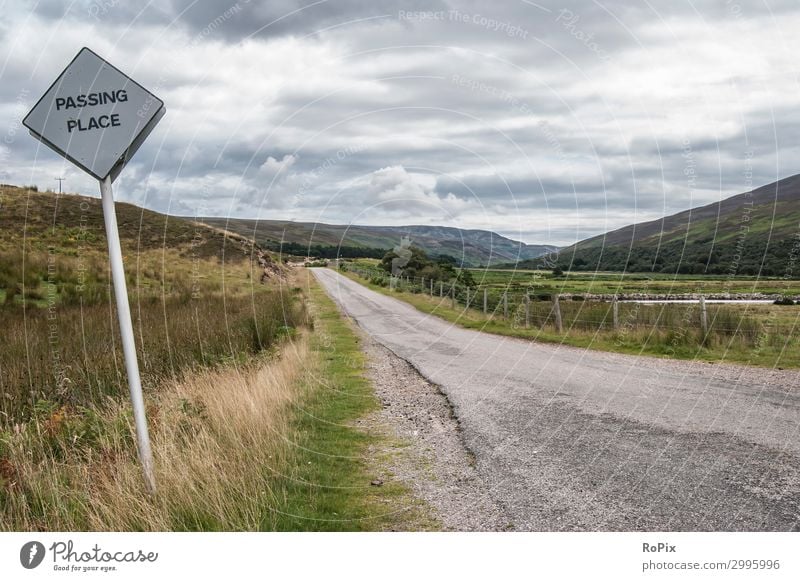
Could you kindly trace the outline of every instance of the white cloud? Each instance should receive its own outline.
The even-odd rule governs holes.
[[[603,3],[613,16],[590,0],[541,1],[552,9],[567,5],[580,18],[578,26],[609,58],[602,59],[551,14],[524,3],[481,4],[480,13],[527,29],[527,38],[510,38],[471,23],[398,21],[397,12],[418,3],[381,0],[367,6],[355,1],[322,3],[256,32],[299,3],[244,3],[232,18],[219,18],[232,4],[226,0],[196,4],[177,2],[155,9],[146,2],[112,6],[94,18],[87,13],[90,3],[53,2],[4,8],[0,50],[0,130],[3,180],[50,187],[67,166],[60,158],[17,129],[20,101],[29,107],[85,43],[160,96],[167,104],[167,115],[118,181],[117,196],[159,209],[203,207],[203,212],[332,222],[437,223],[522,232],[527,242],[568,243],[576,232],[589,235],[742,191],[745,151],[757,185],[798,172],[800,154],[793,142],[800,120],[794,104],[798,81],[794,57],[800,48],[800,5],[770,1],[775,17],[754,1],[738,0],[739,16],[719,2],[654,0],[635,9],[622,0]],[[97,183],[69,169],[67,188],[96,196]],[[498,179],[472,180],[472,190],[436,187],[437,175],[459,180],[489,175]],[[687,185],[684,142],[690,143],[699,185]],[[454,0],[448,4],[464,13],[478,13],[478,3]]]

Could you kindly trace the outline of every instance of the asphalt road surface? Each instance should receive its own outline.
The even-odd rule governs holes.
[[[800,373],[622,355],[533,342],[462,329],[436,317],[423,314],[407,304],[368,289],[334,271],[317,268],[315,276],[348,316],[379,342],[410,363],[446,394],[460,423],[465,443],[475,456],[478,471],[507,518],[510,528],[521,530],[674,530],[679,531],[800,530]]]

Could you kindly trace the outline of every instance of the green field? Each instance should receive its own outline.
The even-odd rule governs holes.
[[[543,272],[473,271],[477,286],[471,287],[435,282],[432,296],[429,282],[399,279],[388,284],[374,262],[361,261],[347,264],[345,274],[377,291],[405,300],[420,310],[473,329],[500,334],[602,350],[675,358],[733,362],[769,367],[791,368],[800,367],[800,305],[708,303],[706,314],[706,330],[703,331],[701,310],[698,302],[645,304],[633,302],[618,302],[616,325],[612,300],[584,300],[585,293],[614,294],[614,277],[623,284],[627,293],[648,292],[690,293],[699,287],[708,293],[726,288],[718,285],[723,281],[689,276],[677,281],[660,279],[649,281],[636,276],[607,274],[611,279],[581,276],[559,279]],[[561,318],[561,331],[558,327],[554,299],[559,294],[558,308]],[[798,281],[788,281],[786,288],[792,294]],[[652,283],[667,285],[675,282],[675,286],[656,286],[657,292],[645,284]],[[755,287],[761,292],[769,292],[775,286]],[[486,312],[484,312],[484,289],[486,293]]]
[[[570,272],[558,277],[553,276],[552,271],[543,270],[469,269],[478,287],[521,289],[527,287],[532,293],[553,294],[598,294],[603,295],[634,294],[674,295],[700,293],[709,294],[753,294],[757,293],[790,296],[800,296],[800,280],[775,277],[762,277],[711,275],[681,275],[604,272]],[[355,266],[367,269],[376,269],[380,261],[367,259],[351,261]]]
[[[550,291],[565,294],[632,294],[637,293],[662,295],[702,293],[709,294],[727,293],[734,294],[744,294],[759,293],[763,294],[800,295],[800,280],[786,280],[781,278],[708,276],[654,274],[650,275],[614,273],[610,272],[588,273],[572,272],[560,277],[553,277],[551,271],[523,270],[512,271],[502,270],[471,269],[473,276],[479,285],[496,286],[514,285],[530,287],[534,290]]]

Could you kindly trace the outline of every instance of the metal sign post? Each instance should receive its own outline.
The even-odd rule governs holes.
[[[120,330],[136,429],[138,450],[148,491],[153,495],[156,489],[152,457],[134,338],[112,188],[112,182],[148,136],[165,112],[165,103],[87,48],[83,48],[22,121],[34,137],[94,177],[99,181]]]

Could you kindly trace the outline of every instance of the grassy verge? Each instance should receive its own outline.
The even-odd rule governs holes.
[[[520,321],[519,312],[507,320],[499,316],[486,315],[476,309],[465,309],[462,303],[451,309],[450,298],[431,297],[427,294],[393,290],[374,284],[350,272],[343,272],[345,276],[377,292],[403,300],[419,310],[467,328],[497,334],[598,350],[688,360],[696,359],[715,362],[722,361],[767,367],[800,368],[800,339],[796,333],[786,334],[774,331],[781,325],[795,327],[797,313],[793,311],[793,320],[786,322],[765,310],[761,318],[761,330],[744,339],[738,335],[731,337],[712,334],[703,342],[699,332],[691,328],[666,330],[627,325],[625,316],[621,314],[619,330],[570,328],[566,323],[564,333],[558,333],[552,324],[527,328]],[[630,307],[634,316],[639,314]]]
[[[365,530],[422,530],[436,527],[405,486],[387,479],[378,487],[370,484],[386,471],[385,457],[375,451],[397,448],[398,444],[379,434],[368,432],[356,426],[357,421],[376,411],[379,404],[365,375],[365,360],[357,335],[310,273],[303,272],[314,323],[314,332],[311,344],[315,364],[307,371],[306,392],[291,430],[294,454],[289,472],[282,476],[281,493],[285,501],[269,527],[280,530],[360,531]]]
[[[178,377],[160,380],[146,396],[159,493],[151,499],[145,492],[135,449],[131,412],[126,399],[107,396],[83,405],[54,405],[46,399],[35,403],[26,419],[0,431],[0,530],[382,530],[434,528],[408,490],[385,476],[386,465],[374,453],[376,445],[390,448],[393,443],[357,427],[357,421],[377,409],[378,404],[364,373],[364,362],[357,337],[321,289],[308,279],[306,298],[313,313],[312,327],[275,337],[269,349],[210,368],[193,370]],[[377,475],[384,476],[381,486],[370,485]]]

